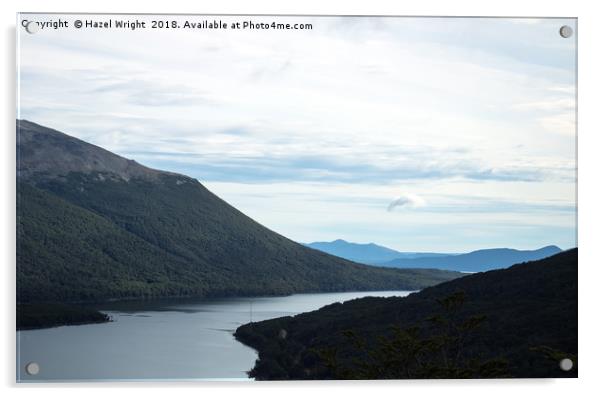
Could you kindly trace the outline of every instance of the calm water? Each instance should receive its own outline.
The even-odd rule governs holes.
[[[403,291],[385,292],[300,294],[283,297],[239,298],[194,300],[196,299],[111,303],[98,308],[111,315],[115,321],[110,323],[75,326],[17,332],[18,381],[75,380],[128,380],[163,379],[167,380],[202,379],[247,379],[246,372],[253,367],[257,355],[254,350],[236,341],[233,336],[234,330],[241,324],[314,310],[328,304],[366,296],[407,296],[410,292]],[[29,376],[23,368],[30,362],[37,362],[41,369],[37,376]]]

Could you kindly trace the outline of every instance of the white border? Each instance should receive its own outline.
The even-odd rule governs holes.
[[[601,389],[600,312],[600,287],[602,262],[599,251],[600,203],[601,166],[600,121],[602,110],[600,75],[602,68],[600,57],[602,16],[594,1],[556,0],[539,1],[509,0],[493,2],[472,0],[391,2],[372,0],[247,1],[207,1],[151,0],[127,3],[122,0],[106,0],[90,2],[71,0],[4,0],[0,2],[3,36],[3,91],[1,109],[3,120],[1,167],[2,171],[0,250],[3,254],[2,267],[2,357],[0,361],[4,387],[11,394],[16,391],[26,394],[43,391],[45,395],[85,394],[104,395],[109,391],[118,395],[140,390],[149,395],[158,395],[173,391],[189,394],[220,394],[239,392],[251,395],[270,394],[305,395],[309,392],[361,395],[373,390],[380,394],[459,395],[504,395],[527,392],[550,395],[591,394]],[[580,252],[579,297],[579,356],[580,378],[576,380],[412,381],[277,383],[128,383],[15,385],[15,333],[14,329],[15,179],[15,21],[17,11],[44,12],[115,12],[192,13],[365,14],[476,16],[546,16],[579,18],[579,244]]]

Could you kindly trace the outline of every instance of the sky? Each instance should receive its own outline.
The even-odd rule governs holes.
[[[574,19],[291,17],[124,16],[22,15],[23,19],[42,21],[67,20],[71,28],[44,28],[33,35],[18,29],[18,117],[65,132],[148,166],[193,176],[217,195],[262,224],[297,242],[343,240],[361,243],[372,242],[403,251],[461,252],[496,247],[531,249],[554,244],[564,249],[576,246],[576,35],[564,39],[557,31],[565,24],[577,31]],[[152,20],[245,22],[312,23],[312,30],[102,29],[72,29],[75,19],[103,21],[121,19],[146,21],[149,28]]]

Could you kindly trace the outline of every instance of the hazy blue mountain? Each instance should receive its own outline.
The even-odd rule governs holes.
[[[387,262],[399,258],[437,257],[449,255],[445,253],[429,253],[407,252],[401,252],[379,245],[372,243],[363,244],[350,242],[340,239],[330,242],[314,242],[306,244],[306,246],[343,258],[360,263],[371,264],[378,264]]]
[[[401,258],[382,264],[383,266],[399,268],[433,268],[469,272],[480,272],[495,269],[505,268],[517,263],[542,259],[563,251],[556,246],[547,246],[536,250],[518,250],[505,248],[487,249],[479,250],[464,254],[440,257]]]
[[[68,302],[126,298],[146,298],[164,296],[216,296],[269,295],[310,292],[365,290],[415,290],[461,276],[461,274],[447,271],[387,269],[358,264],[298,244],[268,229],[245,215],[212,193],[193,177],[151,169],[98,147],[49,128],[28,121],[17,120],[17,302]]]

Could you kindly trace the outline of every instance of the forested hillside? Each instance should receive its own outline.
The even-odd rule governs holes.
[[[215,296],[268,295],[304,292],[359,290],[415,290],[461,276],[456,272],[427,270],[405,270],[378,268],[357,264],[302,246],[260,225],[213,194],[195,179],[183,175],[153,170],[72,137],[27,121],[18,121],[18,157],[17,214],[18,221],[17,278],[18,302],[92,301],[116,298],[139,298],[163,296]]]
[[[259,358],[250,376],[263,380],[290,379],[486,378],[499,377],[577,377],[577,248],[542,260],[515,265],[507,269],[491,271],[468,276],[428,288],[404,298],[399,297],[381,298],[369,297],[330,305],[313,312],[243,325],[235,333],[236,338],[259,351]],[[558,361],[569,357],[576,365],[570,372],[561,371]]]

